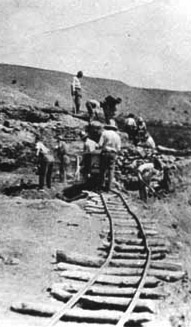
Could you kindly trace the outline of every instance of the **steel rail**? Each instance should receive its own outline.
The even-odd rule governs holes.
[[[111,242],[110,243],[110,248],[108,256],[103,264],[91,279],[86,283],[84,287],[77,292],[61,309],[52,316],[50,321],[49,322],[46,326],[48,327],[52,327],[53,326],[65,315],[67,311],[71,309],[87,291],[89,287],[93,285],[96,281],[99,275],[101,274],[105,267],[107,267],[112,257],[114,249],[114,232],[113,227],[112,218],[108,210],[107,205],[104,198],[102,194],[100,194],[103,204],[109,219],[110,229]]]
[[[124,313],[122,315],[120,319],[116,325],[118,327],[123,327],[126,322],[130,319],[130,316],[136,305],[138,299],[139,299],[142,289],[144,285],[145,281],[147,275],[151,260],[151,251],[148,245],[146,236],[144,230],[144,229],[140,221],[136,215],[130,210],[128,205],[125,199],[122,194],[116,191],[112,191],[115,193],[121,198],[123,202],[129,213],[133,216],[137,223],[141,232],[143,239],[147,256],[145,261],[146,263],[144,268],[143,273],[140,279],[139,284],[128,307]]]

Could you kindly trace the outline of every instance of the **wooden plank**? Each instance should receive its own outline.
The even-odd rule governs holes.
[[[62,320],[70,321],[72,320],[80,322],[110,323],[115,324],[120,319],[121,315],[121,311],[109,310],[84,310],[79,308],[75,308],[67,311]],[[35,315],[42,316],[51,316],[59,311],[60,306],[51,304],[28,303],[19,302],[21,303],[16,303],[11,305],[11,310],[22,313]],[[153,315],[147,312],[142,313],[133,313],[129,322],[129,323],[133,322],[140,323],[147,322],[153,319]]]
[[[159,269],[155,269],[151,268],[148,273],[149,276],[153,276],[160,279],[168,282],[172,282],[177,281],[183,278],[185,274],[185,272],[181,270],[176,271]],[[105,275],[127,276],[130,276],[141,275],[141,274],[143,270],[142,268],[119,268],[111,267],[109,268],[105,268],[102,273]],[[85,267],[79,265],[75,265],[64,263],[59,263],[58,266],[58,270],[65,271],[65,270],[82,271],[88,271],[94,274],[97,270],[97,268]]]
[[[84,255],[77,253],[71,252],[73,253],[66,253],[63,251],[58,251],[56,252],[57,262],[63,262],[85,266],[92,267],[99,267],[103,264],[104,260],[97,257],[92,256]],[[170,262],[166,259],[159,262],[155,261],[151,261],[151,268],[156,269],[168,270],[177,271],[182,271],[182,265],[179,261],[174,262]],[[141,259],[139,260],[132,260],[114,259],[116,260],[111,260],[110,265],[110,267],[119,267],[123,268],[125,267],[140,268],[144,266],[145,262],[146,261]]]
[[[97,310],[104,309],[121,310],[125,310],[130,303],[131,302],[131,298],[109,296],[108,296],[83,295],[79,302],[83,305],[83,308],[93,307]],[[137,310],[142,311],[154,312],[155,310],[155,304],[153,300],[143,299],[139,299],[135,308],[135,312],[137,308]],[[58,289],[55,288],[51,290],[51,295],[57,299],[62,301],[65,302],[71,298],[72,294],[63,290]]]
[[[132,297],[136,291],[136,287],[124,287],[108,285],[94,285],[89,288],[89,289],[86,294],[111,296],[124,297]],[[51,290],[56,289],[54,288],[59,289],[67,292],[74,293],[78,292],[83,286],[86,283],[84,282],[73,280],[65,280],[62,282],[58,283],[54,283],[51,288]],[[156,288],[146,288],[144,287],[141,294],[141,298],[148,298],[152,299],[163,298],[167,295],[166,293],[162,292]]]
[[[101,275],[97,277],[96,283],[115,285],[128,286],[132,285],[136,285],[139,283],[140,279],[141,276],[127,276],[107,275]],[[60,273],[60,277],[63,277],[76,280],[83,280],[87,281],[93,277],[94,273],[86,271],[64,271]],[[154,287],[158,285],[160,283],[159,282],[156,278],[151,276],[147,276],[146,278],[145,285],[146,286]]]

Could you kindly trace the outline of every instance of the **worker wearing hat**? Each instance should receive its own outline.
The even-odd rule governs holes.
[[[86,152],[93,152],[97,147],[97,143],[89,138],[88,133],[84,131],[81,131],[80,133],[80,137],[81,139],[84,143],[83,151]]]
[[[77,75],[73,77],[73,81],[71,85],[71,94],[73,99],[74,109],[74,113],[77,114],[81,111],[80,110],[82,99],[82,91],[80,79],[82,79],[83,75],[83,73],[82,71],[78,71]]]

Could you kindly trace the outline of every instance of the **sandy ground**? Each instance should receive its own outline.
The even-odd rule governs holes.
[[[16,301],[30,301],[34,302],[41,301],[45,302],[54,301],[50,299],[47,289],[54,282],[60,280],[54,266],[56,249],[62,249],[68,252],[78,252],[96,255],[98,246],[101,242],[99,234],[103,227],[102,222],[85,214],[83,207],[85,200],[80,200],[70,204],[60,200],[45,198],[35,199],[0,195],[1,228],[0,233],[0,285],[1,289],[0,308],[0,326],[39,326],[43,326],[47,323],[47,319],[21,315],[9,311],[10,304]],[[146,325],[150,327],[191,327],[191,315],[190,311],[191,303],[191,217],[191,173],[188,165],[183,172],[187,175],[182,175],[175,192],[160,200],[149,199],[147,206],[138,200],[138,192],[130,192],[128,198],[132,211],[141,218],[148,217],[156,221],[156,228],[168,241],[170,254],[177,256],[177,261],[181,262],[186,275],[184,279],[178,282],[164,285],[165,291],[168,295],[165,301],[161,303],[156,320]],[[13,180],[22,177],[14,174],[5,174],[0,176],[0,180]]]

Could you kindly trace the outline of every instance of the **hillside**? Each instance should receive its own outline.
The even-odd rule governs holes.
[[[77,200],[68,204],[63,196],[66,187],[74,185],[72,189],[78,191],[80,184],[76,177],[76,155],[82,153],[83,145],[78,133],[87,126],[87,121],[69,115],[66,111],[71,111],[72,103],[70,93],[71,74],[17,66],[0,65],[0,196],[1,226],[0,238],[1,242],[0,261],[3,272],[0,276],[1,291],[3,295],[0,300],[0,321],[2,326],[17,326],[21,327],[47,325],[48,318],[19,314],[10,310],[11,305],[18,301],[36,303],[54,303],[50,293],[53,284],[62,281],[55,260],[56,251],[60,249],[68,253],[74,252],[86,255],[99,255],[102,244],[105,225],[103,218],[86,213],[85,208],[95,194],[95,205],[99,204],[96,194],[85,191],[84,195],[89,194],[88,198]],[[157,196],[148,197],[148,204],[140,202],[138,189],[127,189],[125,195],[132,210],[142,222],[150,221],[158,234],[156,239],[164,239],[167,247],[158,261],[167,256],[181,266],[184,276],[177,282],[160,280],[159,286],[165,295],[158,307],[155,321],[147,326],[154,327],[161,325],[167,327],[188,327],[191,320],[190,308],[191,300],[191,223],[190,219],[191,209],[191,179],[190,158],[160,155],[161,159],[172,168],[170,174],[172,182],[169,192]],[[129,112],[141,113],[147,120],[147,125],[157,144],[168,146],[176,146],[181,149],[190,147],[191,141],[190,126],[176,126],[175,122],[190,123],[191,115],[191,93],[141,89],[131,87],[119,81],[87,78],[83,78],[83,110],[86,99],[91,97],[101,100],[108,94],[121,97],[123,101],[118,113],[118,123]],[[36,168],[37,164],[35,144],[36,135],[41,135],[44,143],[53,151],[57,143],[57,135],[61,135],[69,145],[70,163],[67,173],[67,183],[59,183],[58,162],[55,161],[51,189],[44,188],[43,192],[38,189],[39,181]],[[132,154],[125,149],[119,159],[121,170],[115,170],[121,175],[116,186],[120,186],[119,182],[130,184],[126,166],[128,159],[137,158],[137,151],[134,156],[131,144]],[[121,132],[123,144],[128,146],[128,138]],[[54,106],[57,99],[61,108]]]
[[[85,101],[89,98],[93,98],[101,100],[109,94],[121,97],[123,101],[119,110],[119,115],[121,112],[124,116],[128,112],[133,112],[137,114],[141,114],[147,121],[164,121],[187,124],[191,124],[191,92],[182,92],[162,90],[152,89],[142,89],[129,86],[119,81],[103,79],[84,77],[82,82],[83,86],[83,110],[85,110]],[[30,106],[35,106],[40,108],[48,106],[53,106],[56,100],[58,100],[60,107],[70,111],[72,106],[70,91],[70,84],[73,76],[67,73],[12,65],[0,64],[0,104],[1,108],[5,106],[12,106],[16,107],[21,105]]]

